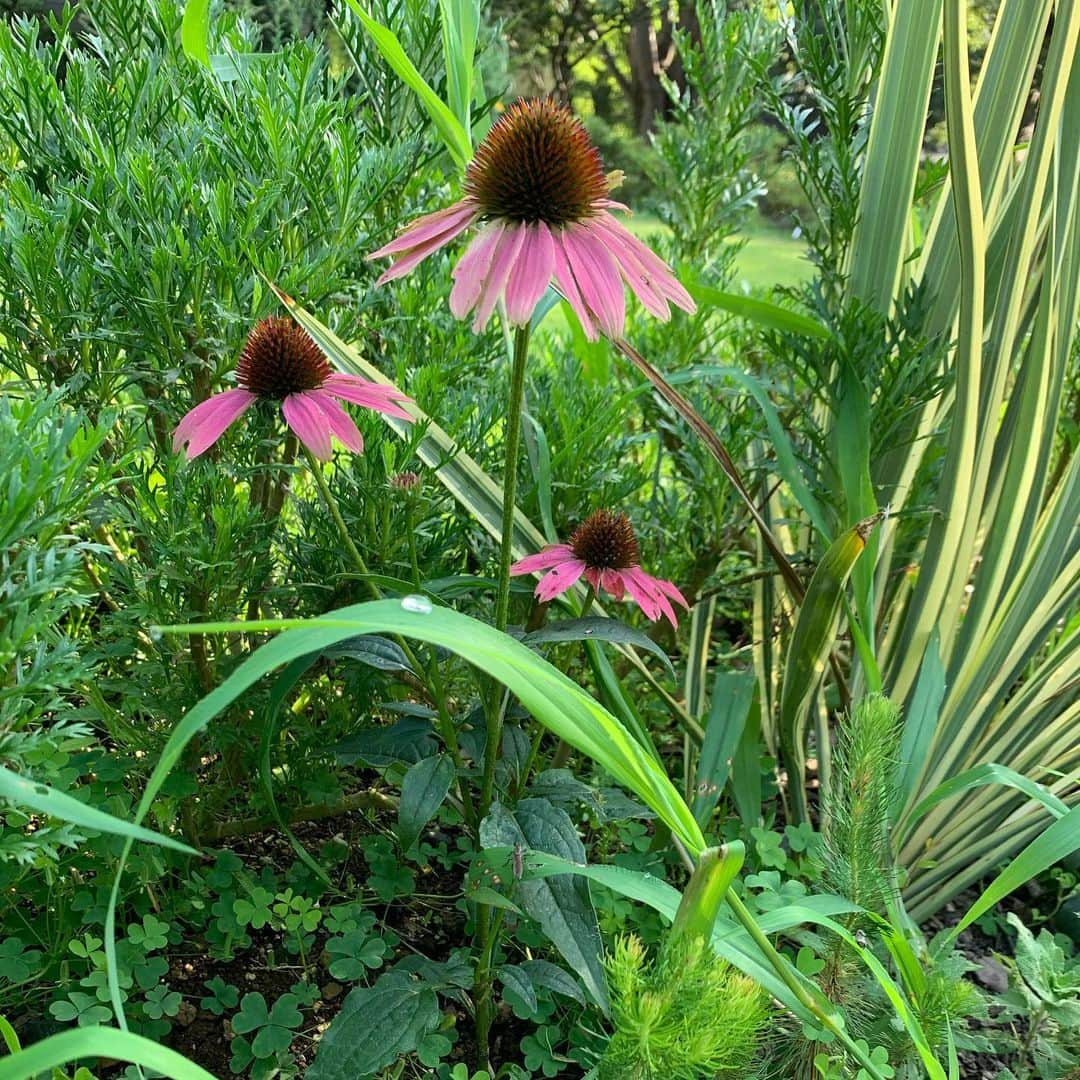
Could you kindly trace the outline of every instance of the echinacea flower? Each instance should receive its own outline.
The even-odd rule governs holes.
[[[631,523],[625,514],[602,509],[596,511],[577,527],[567,544],[549,545],[540,552],[520,560],[511,567],[512,576],[548,570],[537,585],[535,596],[545,603],[565,592],[583,576],[597,592],[604,590],[620,601],[627,594],[636,601],[648,618],[655,621],[664,614],[675,628],[678,624],[672,601],[689,608],[685,599],[675,584],[646,574],[639,565],[639,546]]]
[[[238,388],[220,392],[192,408],[181,420],[173,436],[174,452],[187,443],[186,455],[189,460],[205,452],[251,405],[260,400],[279,402],[287,424],[316,459],[327,460],[331,457],[331,436],[335,436],[350,451],[363,452],[363,439],[355,423],[338,401],[347,401],[406,421],[413,418],[396,403],[412,400],[395,388],[334,371],[323,352],[305,330],[287,317],[268,317],[257,324],[248,337],[236,368]]]
[[[473,330],[483,329],[501,298],[511,325],[526,325],[551,281],[572,306],[589,340],[597,339],[597,326],[609,337],[621,337],[625,320],[624,280],[647,310],[664,321],[670,318],[669,301],[692,314],[696,304],[668,266],[610,213],[628,208],[611,200],[600,156],[581,122],[566,108],[547,98],[516,102],[492,127],[465,171],[464,197],[449,207],[416,219],[402,234],[368,257],[396,256],[396,260],[379,279],[379,284],[401,277],[474,224],[481,228],[455,267],[449,307],[458,319],[475,310]]]

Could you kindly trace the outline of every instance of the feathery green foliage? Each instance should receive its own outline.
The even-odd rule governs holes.
[[[767,1015],[766,998],[758,986],[716,956],[702,938],[686,938],[665,944],[651,960],[639,938],[630,935],[619,938],[606,961],[615,1030],[598,1070],[598,1080],[712,1080],[719,1077],[746,1077]]]
[[[895,893],[890,845],[890,810],[894,795],[894,782],[901,725],[898,707],[882,695],[871,695],[857,702],[840,723],[833,760],[833,771],[822,805],[822,831],[825,843],[823,875],[827,887],[873,913],[883,914]]]

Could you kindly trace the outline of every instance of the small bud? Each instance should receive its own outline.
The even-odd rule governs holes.
[[[405,492],[412,493],[417,492],[421,486],[421,479],[418,473],[414,471],[403,471],[395,474],[390,481],[390,485],[393,489]]]

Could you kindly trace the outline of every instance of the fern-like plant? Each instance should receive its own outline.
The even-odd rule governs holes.
[[[716,1077],[746,1077],[767,1013],[765,996],[754,982],[717,957],[703,937],[670,937],[653,960],[649,958],[639,938],[629,934],[619,939],[606,963],[616,1028],[597,1071],[597,1080],[711,1080]]]

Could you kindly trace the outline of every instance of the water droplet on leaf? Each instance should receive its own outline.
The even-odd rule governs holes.
[[[426,615],[431,613],[433,609],[431,601],[425,597],[420,595],[407,595],[401,599],[401,606],[403,610],[413,613]]]

